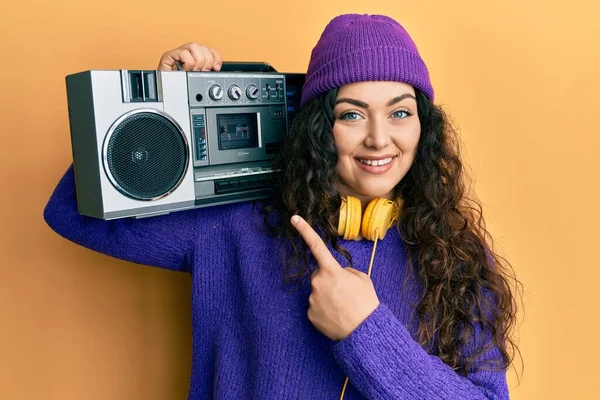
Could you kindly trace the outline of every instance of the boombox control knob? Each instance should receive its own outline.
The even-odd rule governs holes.
[[[232,84],[228,91],[228,94],[231,100],[238,100],[241,98],[242,94],[242,92],[240,88],[237,84]]]
[[[248,98],[252,100],[256,100],[259,96],[260,92],[258,88],[255,84],[250,84],[247,88],[246,90],[246,94]]]
[[[209,96],[212,100],[217,101],[221,100],[223,97],[223,89],[217,84],[213,84],[213,85],[209,87]]]

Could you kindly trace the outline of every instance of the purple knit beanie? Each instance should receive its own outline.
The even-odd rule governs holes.
[[[326,27],[312,52],[302,93],[301,105],[336,87],[356,82],[371,81],[395,81],[409,84],[423,92],[433,101],[434,93],[427,68],[419,54],[416,45],[403,27],[392,18],[381,15],[355,14],[345,14],[333,18]]]

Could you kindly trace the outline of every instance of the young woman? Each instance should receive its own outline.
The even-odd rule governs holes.
[[[466,197],[457,139],[443,112],[433,104],[434,93],[426,66],[408,33],[394,20],[386,16],[349,14],[336,17],[327,26],[312,53],[302,96],[302,105],[275,165],[282,170],[274,198],[267,201],[249,202],[184,211],[145,219],[99,220],[78,215],[72,166],[60,181],[44,212],[45,221],[59,234],[90,249],[133,262],[192,274],[193,350],[190,398],[307,399],[508,399],[506,371],[512,360],[510,332],[516,312],[504,260],[495,254],[481,217],[479,205]],[[220,70],[221,58],[218,51],[193,43],[163,54],[158,69],[172,70],[178,60],[185,70]]]

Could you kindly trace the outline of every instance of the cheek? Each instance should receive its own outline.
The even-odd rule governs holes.
[[[405,154],[410,154],[414,156],[416,152],[420,139],[420,124],[419,124],[403,135],[397,140],[397,145],[401,151]]]
[[[353,149],[355,149],[358,144],[352,135],[348,132],[346,132],[342,129],[334,126],[333,135],[334,143],[336,147],[338,155],[338,163],[345,162],[344,157],[352,153]]]

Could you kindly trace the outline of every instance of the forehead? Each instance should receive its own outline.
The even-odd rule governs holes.
[[[341,87],[338,92],[337,98],[349,98],[362,101],[368,104],[384,104],[392,98],[408,93],[414,96],[415,92],[414,88],[408,84],[399,82],[381,81],[368,81],[364,82],[359,82],[345,85]]]

